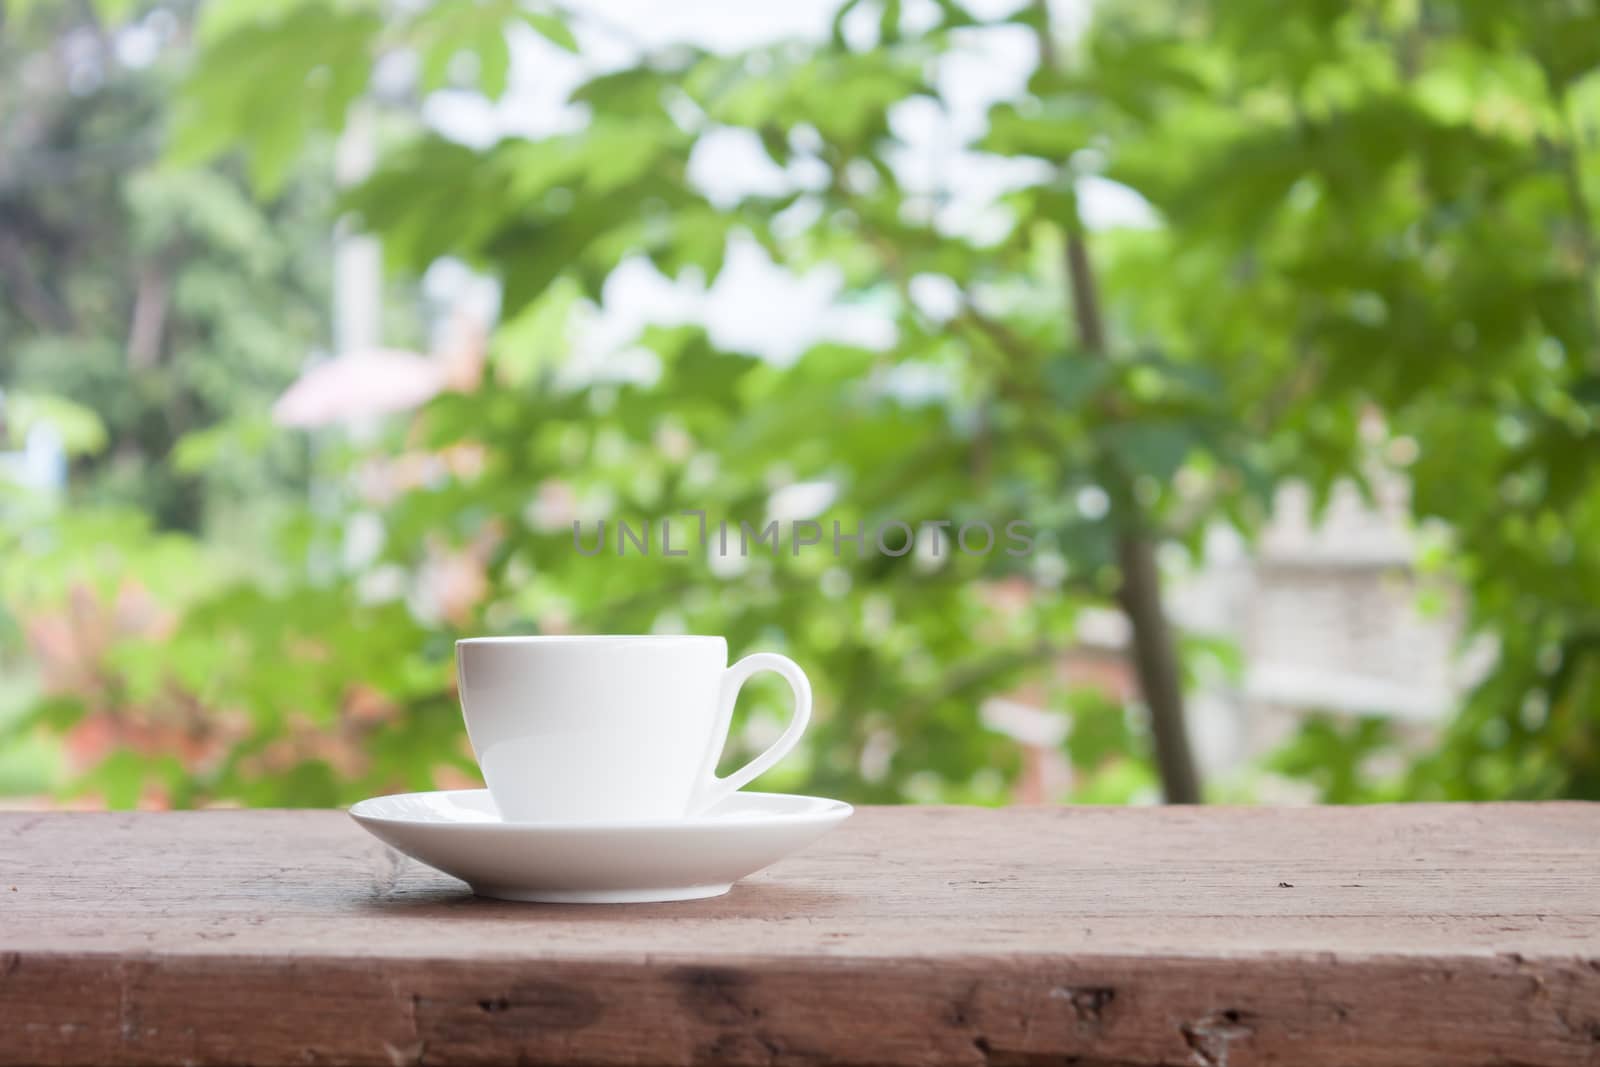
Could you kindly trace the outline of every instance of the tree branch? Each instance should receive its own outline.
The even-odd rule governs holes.
[[[1573,116],[1569,97],[1565,94],[1556,102],[1567,128],[1567,142],[1560,154],[1563,185],[1578,237],[1580,258],[1583,270],[1584,312],[1589,335],[1588,370],[1600,372],[1600,299],[1596,293],[1596,281],[1600,268],[1600,252],[1597,247],[1593,217],[1582,183],[1582,159],[1583,133]]]
[[[1113,501],[1121,579],[1117,601],[1130,623],[1133,666],[1150,716],[1156,759],[1167,803],[1199,803],[1202,791],[1187,733],[1185,709],[1175,642],[1163,606],[1160,574],[1153,543],[1132,491],[1109,493]],[[1105,325],[1090,256],[1081,224],[1076,219],[1065,227],[1065,269],[1069,303],[1080,344],[1087,351],[1103,358],[1108,350]],[[1055,62],[1047,0],[1035,0],[1041,65]]]
[[[136,371],[151,369],[159,364],[171,289],[170,277],[160,264],[146,264],[138,273],[136,292],[127,345],[127,362],[130,369]]]

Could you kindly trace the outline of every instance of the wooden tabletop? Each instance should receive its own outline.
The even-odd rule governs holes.
[[[473,899],[461,883],[397,856],[336,811],[0,815],[0,1064],[495,1063],[604,1064],[1030,1064],[1360,1067],[1381,1065],[1600,1064],[1600,805],[1563,804],[1300,809],[866,809],[808,849],[711,900],[636,906],[528,905]]]

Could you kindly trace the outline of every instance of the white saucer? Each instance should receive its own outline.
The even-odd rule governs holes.
[[[387,844],[421,862],[467,882],[478,895],[512,900],[569,903],[623,903],[697,899],[725,894],[736,881],[805,846],[853,813],[850,804],[816,797],[765,793],[735,793],[698,817],[672,820],[622,823],[510,823],[502,821],[487,789],[400,794],[366,799],[349,809],[356,821]]]

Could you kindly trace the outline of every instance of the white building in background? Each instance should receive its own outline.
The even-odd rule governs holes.
[[[1336,492],[1320,525],[1312,523],[1309,494],[1301,487],[1282,492],[1272,523],[1248,566],[1250,585],[1238,635],[1247,666],[1242,702],[1250,714],[1242,745],[1246,755],[1278,740],[1282,731],[1307,708],[1347,714],[1378,714],[1425,728],[1442,722],[1484,668],[1490,649],[1463,649],[1459,592],[1443,577],[1420,573],[1417,563],[1423,540],[1409,524],[1406,482],[1393,478],[1376,483],[1376,501],[1370,505],[1351,487]]]
[[[1225,780],[1287,741],[1311,713],[1391,719],[1401,735],[1422,741],[1433,735],[1488,664],[1494,650],[1482,644],[1464,647],[1460,593],[1444,576],[1426,574],[1418,565],[1430,535],[1416,531],[1409,517],[1406,480],[1392,474],[1374,479],[1374,499],[1368,500],[1351,485],[1337,489],[1320,519],[1314,518],[1311,494],[1303,485],[1281,489],[1270,522],[1254,545],[1231,530],[1220,527],[1209,536],[1205,568],[1187,573],[1168,567],[1168,611],[1175,625],[1189,633],[1221,638],[1238,649],[1242,672],[1207,671],[1187,696],[1188,721],[1197,759],[1207,780]],[[1031,749],[1024,798],[1052,800],[1071,785],[1071,772],[1059,748],[1071,730],[1065,714],[1042,710],[1036,691],[1022,691],[985,704],[985,721]],[[1137,684],[1126,657],[1128,625],[1119,612],[1108,608],[1088,615],[1079,629],[1080,646],[1056,664],[1058,684],[1093,686],[1118,699],[1137,699]]]
[[[1374,498],[1370,501],[1350,485],[1336,489],[1320,522],[1313,520],[1311,494],[1301,485],[1281,490],[1271,522],[1251,551],[1242,546],[1212,576],[1178,591],[1173,612],[1181,622],[1232,638],[1241,650],[1245,667],[1242,684],[1224,700],[1234,715],[1235,727],[1220,744],[1196,724],[1210,764],[1222,771],[1278,746],[1310,711],[1352,716],[1372,715],[1394,720],[1401,733],[1425,738],[1434,732],[1486,668],[1493,650],[1482,644],[1465,646],[1460,592],[1444,574],[1430,574],[1418,566],[1431,535],[1414,527],[1408,512],[1408,483],[1393,474],[1374,479]]]

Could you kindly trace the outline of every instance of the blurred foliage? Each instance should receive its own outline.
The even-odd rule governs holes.
[[[1131,273],[1159,268],[1168,284],[1128,305],[1139,323],[1220,370],[1261,432],[1321,491],[1356,470],[1363,430],[1377,424],[1380,448],[1401,442],[1416,518],[1443,520],[1452,534],[1451,572],[1466,588],[1471,633],[1492,640],[1496,663],[1449,727],[1445,742],[1397,783],[1404,796],[1443,799],[1600,795],[1600,707],[1586,681],[1594,672],[1596,553],[1595,376],[1600,370],[1592,204],[1600,181],[1593,154],[1600,113],[1600,12],[1590,4],[1481,2],[1321,5],[1284,19],[1277,5],[1238,1],[1216,5],[1207,36],[1228,66],[1200,67],[1206,89],[1166,112],[1150,136],[1107,147],[1107,174],[1140,188],[1169,223],[1122,266]],[[1107,19],[1098,30],[1107,48],[1139,48],[1153,39],[1138,19]],[[1343,800],[1393,794],[1396,784],[1379,781],[1368,794],[1348,783],[1338,788]],[[1194,51],[1173,52],[1193,74]]]
[[[160,524],[200,532],[211,510],[261,498],[263,490],[306,485],[305,449],[293,440],[271,441],[266,459],[253,455],[197,476],[169,462],[174,444],[188,432],[256,414],[292,379],[309,349],[326,335],[330,194],[324,185],[302,181],[271,203],[254,198],[235,166],[176,169],[159,164],[166,109],[183,66],[184,9],[154,8],[115,33],[102,19],[130,16],[128,6],[10,5],[0,40],[0,383],[9,395],[2,418],[13,441],[46,405],[77,455],[72,488],[84,498],[139,508]],[[71,397],[79,412],[69,416],[59,397]]]
[[[447,256],[500,279],[503,306],[485,369],[375,440],[319,432],[316,478],[332,492],[249,542],[269,568],[126,516],[6,501],[4,597],[48,669],[40,700],[11,731],[66,730],[84,788],[112,802],[323,804],[470,776],[451,685],[450,640],[474,632],[706,632],[727,634],[733,652],[783,648],[817,683],[818,713],[803,752],[763,781],[863,800],[1003,800],[1027,769],[1024,747],[980,721],[982,699],[1036,683],[1073,643],[1083,610],[1115,604],[1118,535],[1130,529],[1196,556],[1217,521],[1254,533],[1284,479],[1305,480],[1324,503],[1335,485],[1399,467],[1413,484],[1413,512],[1451,531],[1444,567],[1466,592],[1471,633],[1494,644],[1495,664],[1433,750],[1403,762],[1383,726],[1314,719],[1272,765],[1331,799],[1599,796],[1600,508],[1594,442],[1600,361],[1593,223],[1600,14],[1573,0],[1387,0],[1289,5],[1261,0],[1102,4],[1081,38],[1063,39],[1037,3],[987,23],[951,0],[924,5],[848,0],[829,39],[724,55],[678,45],[594,74],[572,94],[588,120],[569,132],[465,146],[412,119],[342,206],[382,238],[393,270],[413,278]],[[414,84],[380,104],[414,117],[421,96],[442,87],[499,98],[508,86],[508,34],[532,33],[565,50],[588,40],[582,16],[520,3],[441,0],[390,11],[367,2],[208,5],[160,181],[244,168],[265,206],[230,199],[244,218],[291,209],[298,166],[322,150],[391,56],[410,57]],[[632,355],[582,373],[567,360],[576,328],[618,268],[641,258],[684,284],[713,284],[738,241],[795,270],[837,268],[848,300],[883,310],[895,329],[884,347],[821,342],[787,363],[720,348],[700,325],[647,328]],[[744,559],[576,552],[572,523],[709,516],[764,527],[775,489],[819,480],[835,487],[821,519],[850,533],[891,521],[1028,519],[1041,536],[1036,554],[757,552]],[[903,104],[943,105],[942,65],[989,34],[1029,34],[1045,57],[1018,98],[997,102],[966,150],[1024,173],[983,227],[952,222],[947,190],[904,164]],[[1119,802],[1151,791],[1146,715],[1100,692],[1063,694],[1079,798]],[[784,177],[780,192],[713,198],[688,175],[695,147],[714,135],[756,143]],[[1143,196],[1160,225],[1091,234],[1078,211],[1085,184],[1110,180]],[[248,462],[224,434],[181,449],[194,477]],[[755,747],[784,709],[761,699],[744,716],[728,760]],[[1085,284],[1097,283],[1109,344],[1103,355],[1080,344]],[[250,276],[238,258],[263,254],[252,236],[218,274],[248,290],[289,267],[278,257]],[[201,334],[182,363],[209,374],[248,353],[208,354]]]

